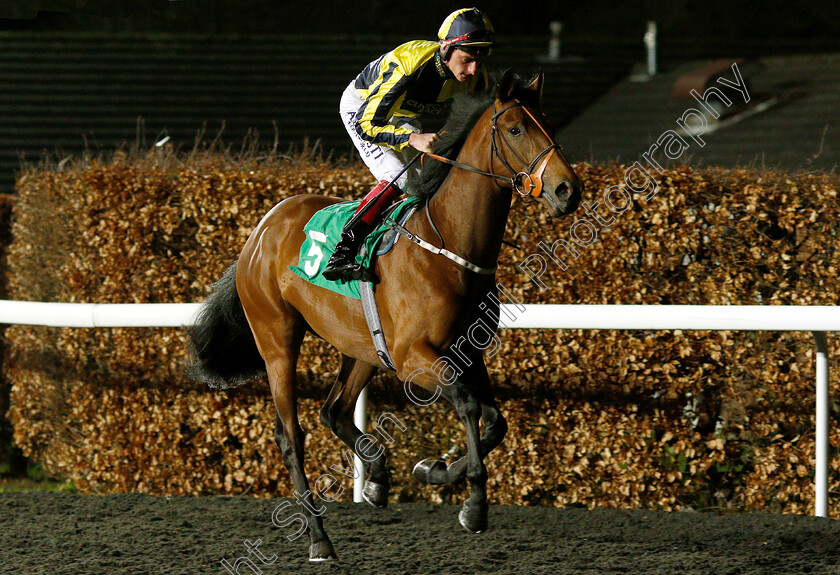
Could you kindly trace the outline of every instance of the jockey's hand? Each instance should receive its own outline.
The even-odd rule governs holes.
[[[440,139],[437,133],[412,133],[409,137],[409,145],[419,151],[426,153],[434,153],[434,144]]]

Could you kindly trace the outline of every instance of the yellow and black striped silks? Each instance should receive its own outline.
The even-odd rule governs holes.
[[[399,151],[406,148],[411,130],[405,127],[395,126],[390,120],[402,118],[408,119],[443,113],[451,99],[458,93],[485,90],[488,85],[487,69],[482,64],[474,77],[464,83],[458,82],[442,61],[439,43],[420,40],[403,44],[367,65],[355,80],[354,87],[364,101],[355,118],[356,129],[362,138],[373,143],[387,146]]]

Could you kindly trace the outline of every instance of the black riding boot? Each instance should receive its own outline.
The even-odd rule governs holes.
[[[361,244],[371,230],[372,226],[362,220],[357,220],[350,228],[342,231],[341,237],[329,261],[321,275],[326,279],[332,281],[340,280],[345,281],[365,278],[366,274],[361,265],[355,262],[355,258]]]

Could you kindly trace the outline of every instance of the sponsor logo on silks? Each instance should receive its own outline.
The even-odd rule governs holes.
[[[447,102],[424,104],[415,100],[405,100],[402,107],[413,112],[432,115],[438,115],[444,112],[447,108]]]

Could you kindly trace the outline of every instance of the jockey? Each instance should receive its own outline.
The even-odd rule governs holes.
[[[378,196],[378,200],[360,217],[353,217],[343,231],[340,240],[323,273],[323,277],[329,280],[361,279],[364,271],[354,260],[359,247],[379,215],[401,194],[406,181],[405,166],[417,152],[432,152],[439,135],[422,131],[418,120],[425,115],[442,113],[457,93],[487,90],[489,86],[487,71],[483,61],[490,52],[495,42],[494,30],[488,18],[475,7],[455,11],[446,18],[438,32],[439,41],[411,41],[401,45],[367,65],[345,90],[340,101],[340,114],[350,137],[365,163],[379,183],[362,200],[356,213]]]

